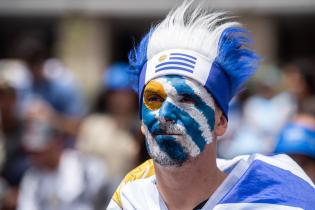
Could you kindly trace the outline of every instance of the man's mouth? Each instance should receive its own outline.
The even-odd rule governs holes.
[[[167,132],[155,132],[154,131],[153,136],[178,136],[183,135],[181,133]]]
[[[159,124],[158,126],[154,127],[153,126],[152,132],[151,132],[154,137],[159,136],[174,136],[174,137],[178,136],[182,136],[184,134],[184,130],[182,129],[181,128],[169,123],[164,123],[166,124]]]

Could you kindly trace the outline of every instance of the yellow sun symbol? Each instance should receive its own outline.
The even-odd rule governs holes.
[[[166,60],[167,56],[168,55],[163,55],[159,57],[159,62],[162,62]]]

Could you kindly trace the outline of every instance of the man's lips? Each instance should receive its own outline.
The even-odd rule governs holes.
[[[176,126],[172,124],[156,124],[156,125],[152,127],[151,132],[152,136],[180,136],[185,134],[184,130],[179,127]]]
[[[183,134],[180,133],[174,133],[160,132],[156,132],[158,133],[153,133],[153,136],[178,136]]]

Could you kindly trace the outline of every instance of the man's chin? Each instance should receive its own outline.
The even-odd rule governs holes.
[[[191,156],[185,159],[173,159],[168,156],[165,154],[160,154],[155,156],[150,154],[150,155],[154,162],[164,167],[183,167],[181,166],[186,165],[191,163],[197,158]]]
[[[158,164],[164,167],[181,167],[183,165],[185,161],[181,160],[174,160],[167,157],[152,157],[153,161]]]
[[[180,143],[176,141],[176,136],[172,135],[155,135],[154,137],[150,136],[146,137],[148,138],[146,139],[151,141],[147,141],[147,149],[150,156],[153,160],[156,163],[164,167],[180,167],[185,164],[185,163],[190,161],[191,157],[189,154],[187,149],[183,148],[181,144]]]

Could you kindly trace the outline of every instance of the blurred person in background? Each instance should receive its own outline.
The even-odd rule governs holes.
[[[138,153],[141,142],[141,139],[138,140],[138,136],[140,131],[140,122],[137,115],[137,98],[135,93],[131,87],[127,72],[129,68],[128,64],[124,63],[115,63],[103,72],[102,85],[99,97],[97,100],[95,111],[82,122],[78,136],[77,147],[80,151],[87,153],[97,154],[103,158],[105,163],[109,165],[109,176],[112,184],[113,190],[125,174],[128,171],[137,164]]]
[[[307,57],[294,60],[283,67],[282,78],[279,75],[278,71],[274,68],[262,69],[256,77],[257,92],[252,96],[248,98],[244,104],[242,116],[239,119],[236,129],[234,127],[234,135],[229,135],[230,139],[224,139],[219,146],[220,155],[224,157],[229,158],[239,155],[257,153],[269,154],[273,152],[277,142],[277,137],[284,125],[292,119],[301,103],[315,95],[315,64],[311,57]],[[279,84],[284,86],[280,88]],[[278,91],[283,88],[282,92]],[[282,85],[280,79],[282,79]]]
[[[80,91],[76,85],[72,76],[67,70],[62,67],[61,63],[56,60],[47,60],[46,50],[43,44],[39,40],[32,37],[27,37],[18,42],[16,49],[16,56],[24,62],[28,70],[29,70],[31,83],[28,91],[26,94],[26,103],[38,98],[46,103],[39,103],[35,106],[34,106],[32,111],[28,110],[28,113],[32,115],[32,117],[47,118],[52,118],[59,127],[61,129],[71,136],[75,136],[77,132],[78,126],[81,118],[85,113],[85,108]]]
[[[31,161],[32,167],[26,173],[22,181],[18,201],[18,210],[68,210],[72,209],[79,210],[86,210],[103,209],[107,198],[104,192],[107,182],[105,165],[98,158],[90,156],[83,155],[72,149],[64,149],[62,134],[51,122],[45,121],[33,120],[26,122],[23,132],[23,144]]]
[[[295,113],[299,105],[305,100],[314,96],[315,94],[315,62],[314,57],[306,57],[304,58],[300,58],[293,61],[289,63],[283,67],[284,83],[284,87],[289,101],[295,106]]]
[[[254,94],[247,98],[242,107],[236,111],[240,112],[237,119],[232,115],[231,121],[236,120],[238,121],[231,124],[235,126],[228,129],[228,135],[223,137],[222,141],[219,141],[219,146],[220,156],[227,158],[231,158],[238,155],[255,153],[270,154],[274,149],[275,143],[275,139],[280,130],[293,115],[295,108],[295,106],[290,103],[285,95],[281,93],[279,95],[279,86],[281,79],[281,74],[279,70],[272,66],[265,66],[265,68],[260,69],[252,82],[253,89],[255,89]]]
[[[102,76],[102,86],[99,97],[96,103],[95,112],[104,113],[116,119],[117,127],[128,130],[134,134],[138,132],[140,127],[139,123],[134,123],[138,120],[137,111],[137,95],[132,89],[130,80],[128,76],[129,64],[121,62],[113,63],[109,68],[105,70]]]
[[[23,149],[21,140],[22,136],[22,127],[23,125],[22,120],[19,115],[18,96],[19,89],[18,78],[21,78],[21,71],[18,70],[16,63],[8,62],[0,64],[0,122],[1,144],[3,146],[1,149],[1,162],[0,175],[3,182],[3,190],[0,202],[0,209],[5,210],[15,210],[17,201],[18,190],[22,177],[29,166],[29,162]],[[10,68],[14,65],[14,69]]]
[[[315,96],[304,100],[299,106],[298,112],[295,116],[292,121],[287,124],[281,131],[278,137],[278,141],[277,145],[275,149],[275,153],[285,153],[290,155],[305,171],[311,179],[315,182]]]

